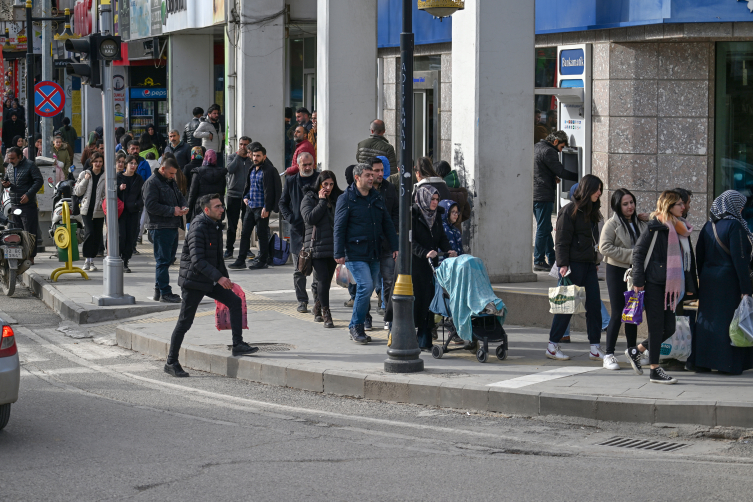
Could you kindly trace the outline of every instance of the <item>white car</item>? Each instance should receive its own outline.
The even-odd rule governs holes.
[[[0,430],[6,426],[10,417],[11,404],[17,402],[20,382],[20,364],[14,334],[12,327],[0,319],[2,327],[2,335],[0,345]]]

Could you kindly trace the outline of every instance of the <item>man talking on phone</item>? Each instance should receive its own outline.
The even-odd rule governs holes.
[[[142,191],[146,211],[148,215],[148,221],[147,228],[153,241],[156,266],[154,300],[169,303],[181,303],[181,296],[173,294],[169,281],[169,266],[177,251],[178,241],[178,228],[184,228],[183,217],[188,211],[187,202],[177,186],[175,178],[178,167],[177,162],[172,159],[167,159],[144,184]]]

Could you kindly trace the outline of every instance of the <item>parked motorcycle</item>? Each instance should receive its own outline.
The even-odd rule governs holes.
[[[5,216],[4,212],[0,212],[0,279],[6,297],[14,294],[17,276],[27,270],[31,265],[30,257],[31,251],[36,245],[36,237],[16,227],[14,223]],[[15,209],[12,214],[18,216],[23,212],[19,209]]]
[[[73,214],[72,199],[73,188],[75,184],[75,180],[66,180],[55,183],[54,187],[50,182],[48,185],[55,190],[53,198],[54,210],[53,208],[52,222],[49,230],[49,234],[52,239],[56,228],[63,223],[62,220],[63,202],[67,202],[71,211],[71,222],[77,223],[77,238],[79,243],[83,241],[84,229],[83,219],[80,213],[75,215]]]

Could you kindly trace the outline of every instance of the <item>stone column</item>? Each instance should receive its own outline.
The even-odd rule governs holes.
[[[213,72],[213,35],[183,35],[171,34],[168,41],[169,87],[168,93],[169,101],[169,129],[177,129],[182,135],[184,127],[193,117],[192,112],[193,108],[198,106],[206,111],[214,101]]]
[[[468,0],[463,11],[453,14],[452,79],[452,164],[469,190],[474,206],[469,232],[471,253],[483,259],[492,282],[524,282],[537,280],[532,270],[531,222],[532,218],[533,149],[531,116],[534,99],[534,3],[515,0]]]
[[[317,69],[318,89],[317,94],[318,110],[317,162],[320,168],[334,171],[341,178],[340,187],[344,186],[344,171],[347,166],[355,163],[357,143],[369,136],[369,124],[376,117],[377,77],[377,4],[376,0],[319,0],[317,4]],[[385,83],[388,78],[388,71],[385,67]],[[385,110],[385,119],[389,116]]]
[[[266,148],[268,158],[281,173],[285,169],[284,142],[285,35],[284,16],[281,12],[285,7],[285,0],[257,0],[253,2],[240,2],[240,13],[243,24],[230,40],[230,50],[238,51],[236,61],[236,122],[235,133],[237,137],[245,135],[260,143]],[[277,13],[281,14],[269,20],[258,22]]]

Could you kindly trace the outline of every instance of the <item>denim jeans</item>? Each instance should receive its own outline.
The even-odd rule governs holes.
[[[173,293],[169,281],[169,269],[170,263],[176,254],[178,245],[178,229],[157,229],[150,231],[153,242],[154,256],[156,263],[156,267],[155,282],[160,291],[162,296]]]
[[[602,300],[601,304],[602,326],[602,330],[606,329],[609,325],[611,318]],[[567,330],[563,336],[570,336],[570,324],[568,324]]]
[[[554,206],[554,202],[533,202],[533,209],[536,222],[536,229],[534,251],[534,264],[547,263],[551,268],[555,263],[555,259],[554,242],[552,236],[552,230],[551,217]]]
[[[346,266],[353,276],[356,283],[356,293],[351,321],[349,327],[364,324],[370,304],[370,297],[378,280],[380,268],[380,260],[368,261],[352,261],[346,262]]]
[[[384,253],[380,260],[380,271],[382,280],[381,283],[381,292],[382,308],[386,308],[391,296],[395,278],[395,273],[396,263],[391,253]]]

